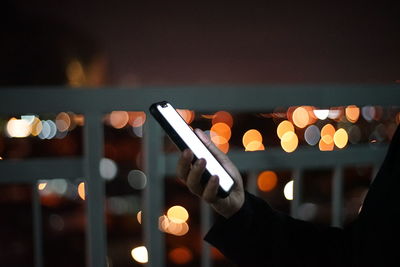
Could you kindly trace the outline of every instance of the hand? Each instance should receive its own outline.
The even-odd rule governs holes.
[[[244,192],[242,178],[237,168],[223,152],[219,150],[203,131],[196,129],[195,132],[201,140],[227,171],[235,181],[235,185],[227,198],[220,198],[217,194],[219,183],[219,178],[216,176],[211,176],[209,180],[205,186],[202,185],[200,181],[206,165],[206,161],[203,159],[199,159],[192,165],[191,163],[193,159],[193,154],[191,150],[187,149],[182,153],[177,166],[177,174],[185,183],[188,188],[191,192],[207,202],[208,202],[215,211],[226,218],[230,217],[238,211],[242,206],[244,202]]]

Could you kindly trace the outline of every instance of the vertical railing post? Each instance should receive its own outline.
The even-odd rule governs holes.
[[[33,228],[34,250],[34,266],[37,267],[42,267],[43,265],[43,241],[42,243],[43,238],[42,233],[43,235],[42,226],[42,217],[40,197],[37,183],[33,183],[32,190],[32,197],[33,219]]]
[[[99,168],[100,161],[103,155],[103,134],[104,136],[101,114],[99,113],[85,113],[84,138],[84,168],[86,196],[87,222],[86,240],[87,248],[87,266],[94,267],[99,267],[106,266],[106,240],[105,217],[105,210],[104,206],[105,198],[105,188],[104,179],[101,178]]]
[[[145,123],[144,136],[144,144],[145,172],[148,178],[148,182],[144,194],[144,209],[143,213],[144,217],[144,233],[145,245],[148,251],[148,266],[155,267],[161,267],[165,265],[165,248],[164,235],[160,232],[158,227],[159,217],[161,215],[164,204],[164,187],[165,165],[165,159],[163,149],[163,137],[161,129],[154,119],[150,118],[149,114]]]
[[[332,218],[331,225],[337,227],[342,227],[343,223],[343,169],[341,166],[337,166],[334,168],[334,172],[332,182]]]
[[[299,218],[299,212],[298,212],[301,202],[303,181],[302,183],[302,172],[300,168],[296,168],[292,173],[293,181],[293,199],[291,202],[291,216],[295,218]]]
[[[201,228],[202,238],[203,238],[210,228],[211,224],[212,211],[211,210],[210,205],[201,200]],[[201,267],[211,267],[212,265],[211,252],[211,248],[210,246],[207,242],[203,241],[202,242]]]

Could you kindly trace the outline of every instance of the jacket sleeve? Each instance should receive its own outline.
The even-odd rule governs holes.
[[[346,262],[345,231],[339,228],[318,226],[309,222],[295,219],[285,214],[272,209],[265,201],[247,192],[245,194],[245,201],[241,209],[229,219],[219,217],[217,221],[205,237],[205,240],[218,249],[229,259],[240,266],[346,266]]]

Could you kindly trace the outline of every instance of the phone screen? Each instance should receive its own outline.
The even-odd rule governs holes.
[[[212,175],[217,175],[219,178],[220,187],[226,192],[229,192],[233,185],[234,181],[224,168],[213,155],[179,114],[168,102],[163,102],[155,105],[159,113],[165,120],[174,130],[180,138],[193,153],[197,159],[204,158],[206,161],[206,170]]]

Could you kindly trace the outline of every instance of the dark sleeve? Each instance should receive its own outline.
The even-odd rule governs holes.
[[[345,244],[345,231],[341,229],[332,227],[321,227],[311,223],[295,219],[285,214],[272,209],[265,201],[251,194],[246,192],[245,201],[241,209],[229,219],[219,218],[205,237],[205,240],[218,249],[229,259],[240,266],[345,266],[346,249]]]

